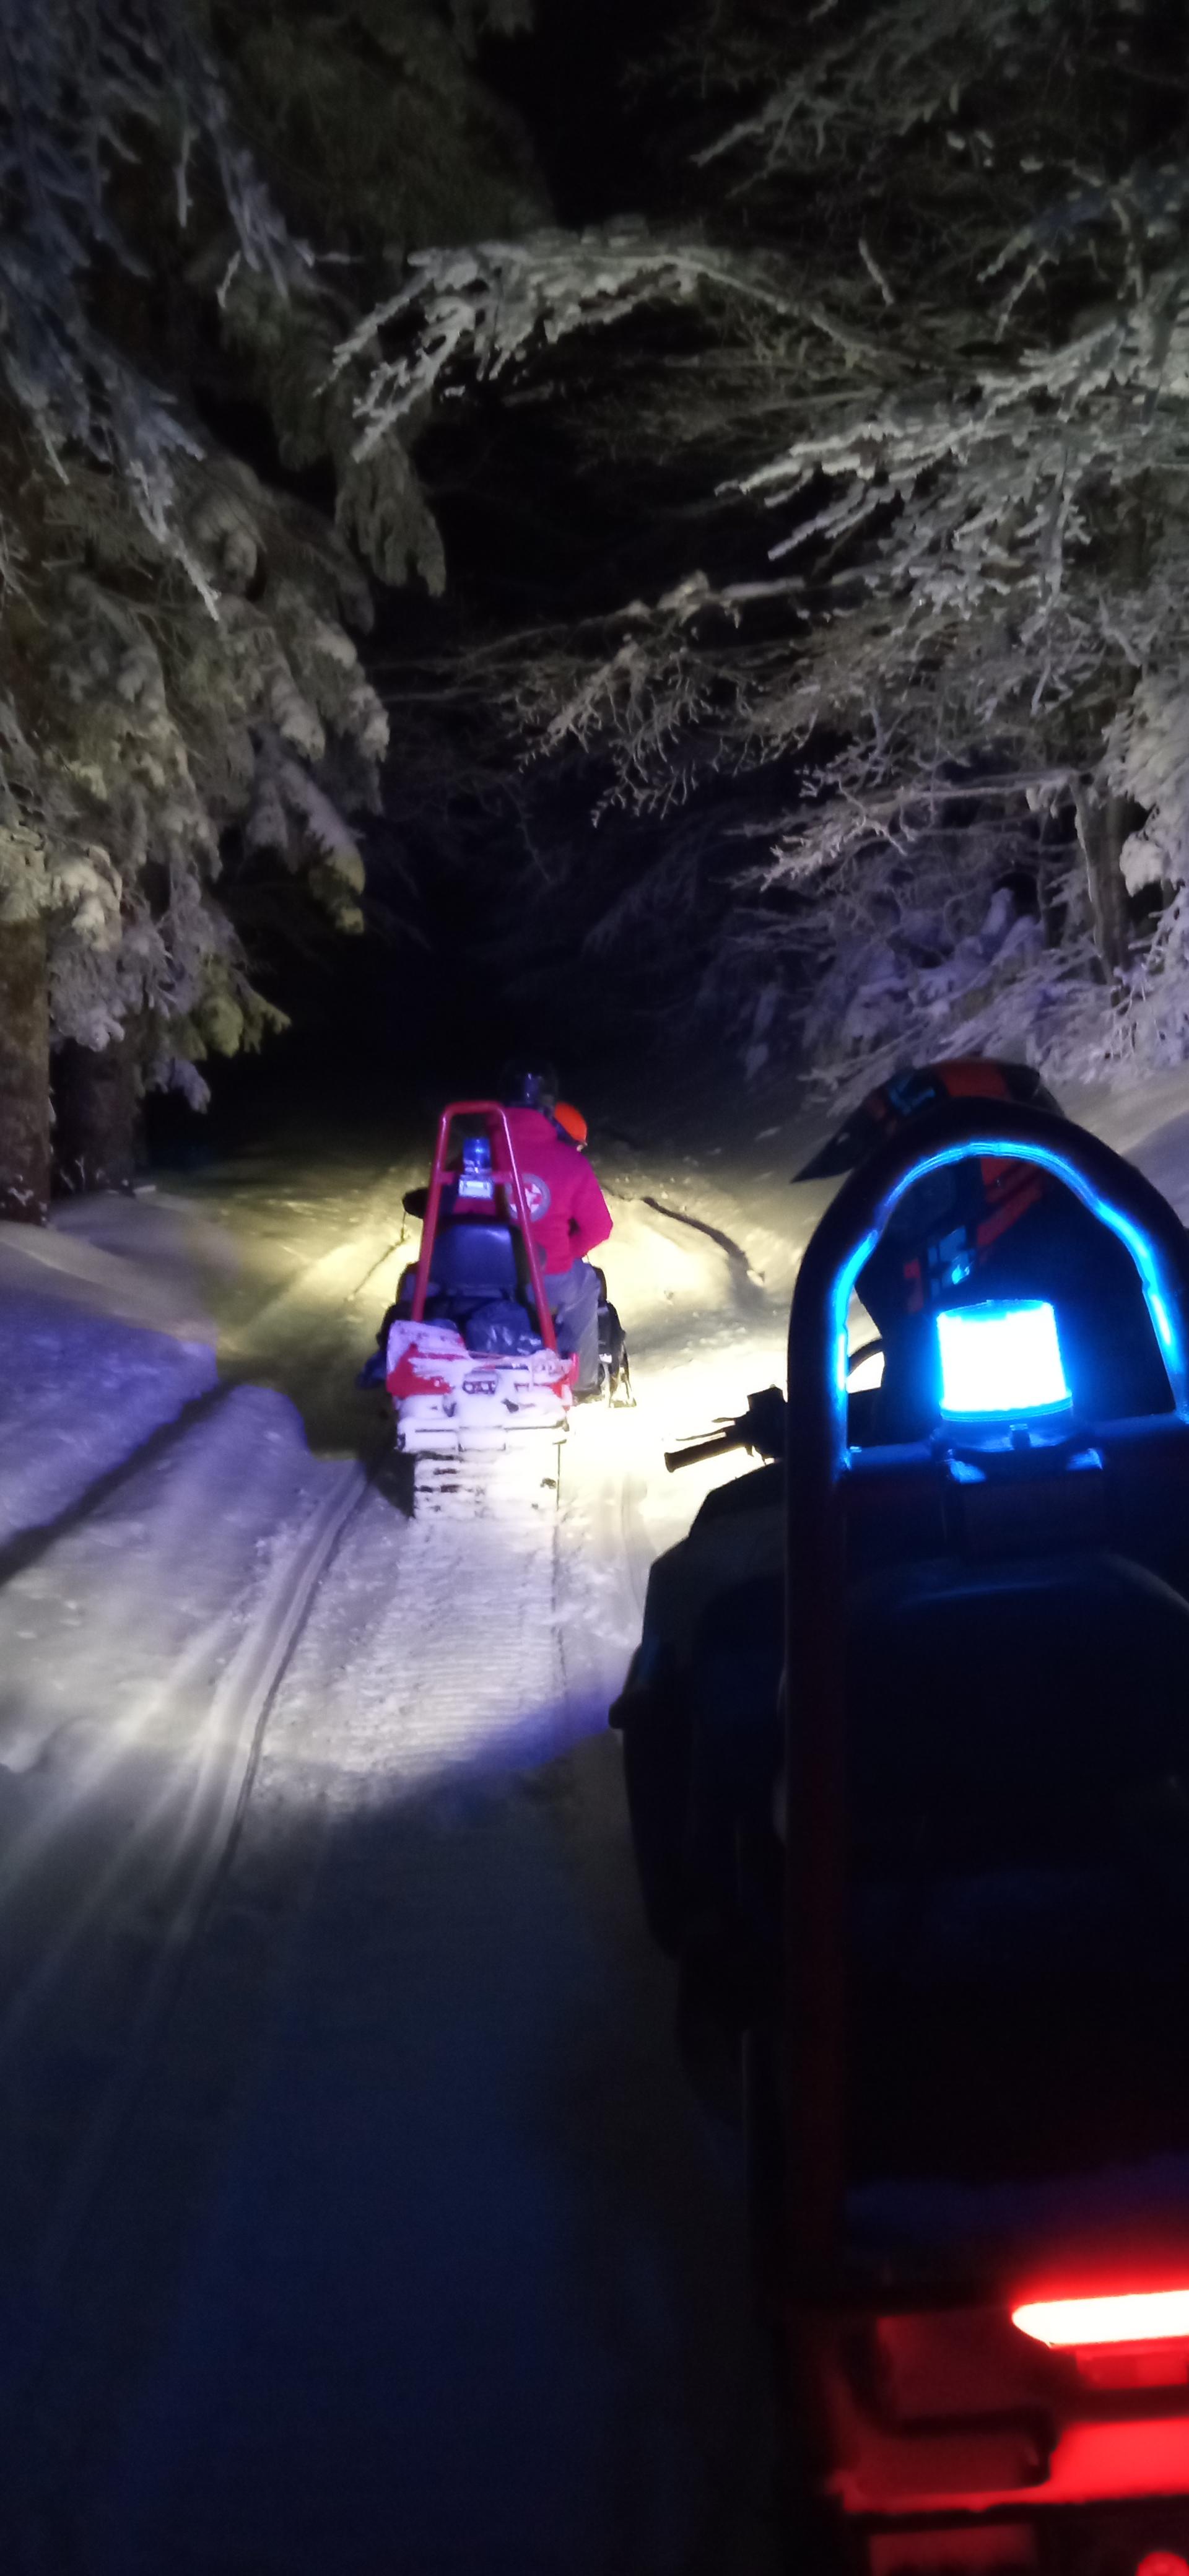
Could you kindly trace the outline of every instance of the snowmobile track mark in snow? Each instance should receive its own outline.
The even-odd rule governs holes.
[[[38,2249],[40,2312],[29,2346],[16,2364],[0,2403],[4,2414],[20,2406],[65,2320],[70,2262],[106,2182],[150,2072],[154,2053],[187,1973],[201,1930],[231,1861],[251,1793],[269,1715],[319,1586],[347,1527],[371,1491],[373,1477],[355,1461],[343,1472],[267,1585],[250,1624],[217,1685],[212,1702],[213,1732],[222,1757],[205,1759],[188,1813],[182,1882],[143,1991],[132,2008],[126,2050],[93,2112]],[[16,1994],[8,2008],[6,2027],[19,2025],[30,1997]],[[118,1895],[119,1862],[103,1895],[108,1916]]]
[[[554,1516],[559,1499],[561,1443],[551,1439],[527,1455],[500,1451],[447,1455],[431,1451],[400,1453],[413,1459],[415,1510],[418,1514],[455,1520],[479,1518],[513,1519],[526,1515]]]
[[[765,1303],[765,1294],[762,1281],[753,1273],[746,1252],[724,1231],[705,1220],[663,1202],[653,1195],[645,1194],[640,1202],[665,1219],[688,1227],[708,1237],[724,1252],[729,1266],[733,1289],[740,1305],[755,1310]]]

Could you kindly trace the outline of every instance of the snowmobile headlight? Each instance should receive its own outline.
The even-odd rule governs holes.
[[[946,1419],[1017,1421],[1071,1410],[1072,1396],[1066,1381],[1053,1306],[1045,1300],[991,1301],[938,1313],[936,1320],[941,1372],[941,1413]]]

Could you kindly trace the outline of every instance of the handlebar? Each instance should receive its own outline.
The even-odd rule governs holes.
[[[770,1461],[782,1455],[784,1448],[785,1398],[779,1387],[769,1387],[750,1395],[746,1412],[708,1439],[694,1441],[664,1453],[666,1469],[671,1473],[682,1467],[718,1457],[740,1448],[759,1453]]]
[[[664,1451],[664,1461],[667,1471],[672,1473],[681,1468],[727,1454],[738,1448],[752,1445],[748,1439],[748,1419],[745,1415],[735,1421],[721,1433],[701,1440],[691,1440],[677,1449]]]
[[[706,1439],[695,1438],[663,1454],[667,1471],[672,1473],[688,1465],[703,1463],[742,1448],[772,1461],[784,1455],[786,1405],[780,1388],[771,1387],[750,1395],[746,1412]],[[883,1339],[875,1338],[867,1341],[850,1355],[848,1375],[863,1362],[884,1351]]]

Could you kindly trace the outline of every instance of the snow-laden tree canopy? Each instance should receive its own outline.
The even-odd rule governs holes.
[[[235,922],[235,885],[263,860],[301,914],[341,932],[362,927],[363,860],[352,819],[376,808],[389,721],[358,656],[372,614],[369,578],[442,587],[442,548],[404,437],[367,458],[332,361],[366,294],[432,230],[540,218],[523,141],[485,93],[472,65],[479,31],[521,26],[520,5],[462,5],[444,17],[431,0],[348,0],[333,20],[246,6],[226,24],[192,0],[0,0],[0,942],[35,923],[45,934],[52,1035],[96,1050],[132,1031],[144,1075],[203,1096],[197,1061],[254,1040],[281,1016],[256,990]],[[220,403],[255,404],[287,477],[315,466],[333,478],[335,521],[226,447],[196,396],[202,386]]]
[[[1185,32],[1156,0],[833,0],[793,18],[781,0],[724,0],[673,17],[669,49],[642,66],[640,133],[656,121],[673,181],[648,212],[569,232],[552,220],[519,123],[484,84],[481,45],[524,29],[521,0],[345,0],[335,13],[198,0],[50,0],[37,14],[0,0],[0,536],[0,920],[45,926],[55,1034],[94,1046],[129,1028],[153,1078],[182,1079],[204,1050],[253,1038],[268,1020],[235,926],[240,888],[266,867],[278,915],[358,924],[361,817],[376,800],[390,717],[401,731],[388,771],[397,804],[427,781],[482,811],[498,741],[530,780],[585,779],[605,833],[560,864],[588,871],[587,934],[684,938],[694,880],[739,878],[722,945],[697,970],[751,1042],[789,1017],[831,1079],[860,1082],[890,1057],[968,1044],[1022,1047],[1054,1065],[1138,1067],[1184,1054],[1189,1036],[1189,754],[1184,711],[1189,212]],[[476,402],[562,407],[583,492],[670,473],[683,499],[638,596],[605,589],[520,628],[445,626],[431,689],[389,678],[383,707],[359,658],[373,579],[443,592],[446,554],[413,453]],[[600,857],[621,816],[653,837],[638,885]],[[261,426],[244,455],[226,425],[247,407]],[[435,689],[448,714],[435,748],[423,718]]]
[[[254,992],[238,940],[218,897],[224,835],[236,828],[248,849],[269,847],[301,874],[340,929],[359,928],[363,862],[342,810],[373,799],[388,726],[343,620],[366,604],[358,575],[325,531],[263,489],[245,466],[206,458],[177,474],[170,519],[183,559],[163,555],[119,479],[76,461],[60,485],[33,478],[40,556],[22,547],[5,623],[0,738],[4,777],[0,832],[4,919],[37,909],[47,917],[53,1024],[58,1034],[99,1049],[135,1020],[150,1079],[177,1079],[197,1098],[193,1061],[255,1040],[277,1015]]]
[[[413,404],[472,375],[547,377],[552,351],[647,304],[697,297],[705,337],[648,373],[635,352],[627,396],[606,406],[606,435],[706,458],[726,507],[751,509],[731,579],[689,572],[654,601],[610,602],[601,624],[493,649],[484,671],[538,757],[576,748],[603,764],[604,793],[663,811],[732,767],[781,764],[753,901],[769,902],[765,938],[788,943],[815,1059],[845,1081],[894,1056],[968,1043],[1016,1046],[1065,1067],[1146,1066],[1189,1048],[1189,520],[1189,55],[1183,25],[1153,0],[834,0],[797,18],[765,0],[731,0],[689,23],[658,78],[688,95],[704,198],[702,228],[534,239],[421,260],[344,353],[354,367],[377,335],[380,357],[355,397],[360,450],[377,453]]]

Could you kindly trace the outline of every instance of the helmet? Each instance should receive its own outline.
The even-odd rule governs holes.
[[[506,1064],[500,1080],[500,1096],[504,1105],[532,1108],[551,1114],[557,1097],[558,1080],[555,1068],[542,1058]]]
[[[555,1123],[574,1144],[580,1148],[586,1145],[588,1138],[588,1124],[582,1113],[569,1102],[556,1101],[552,1113]]]

